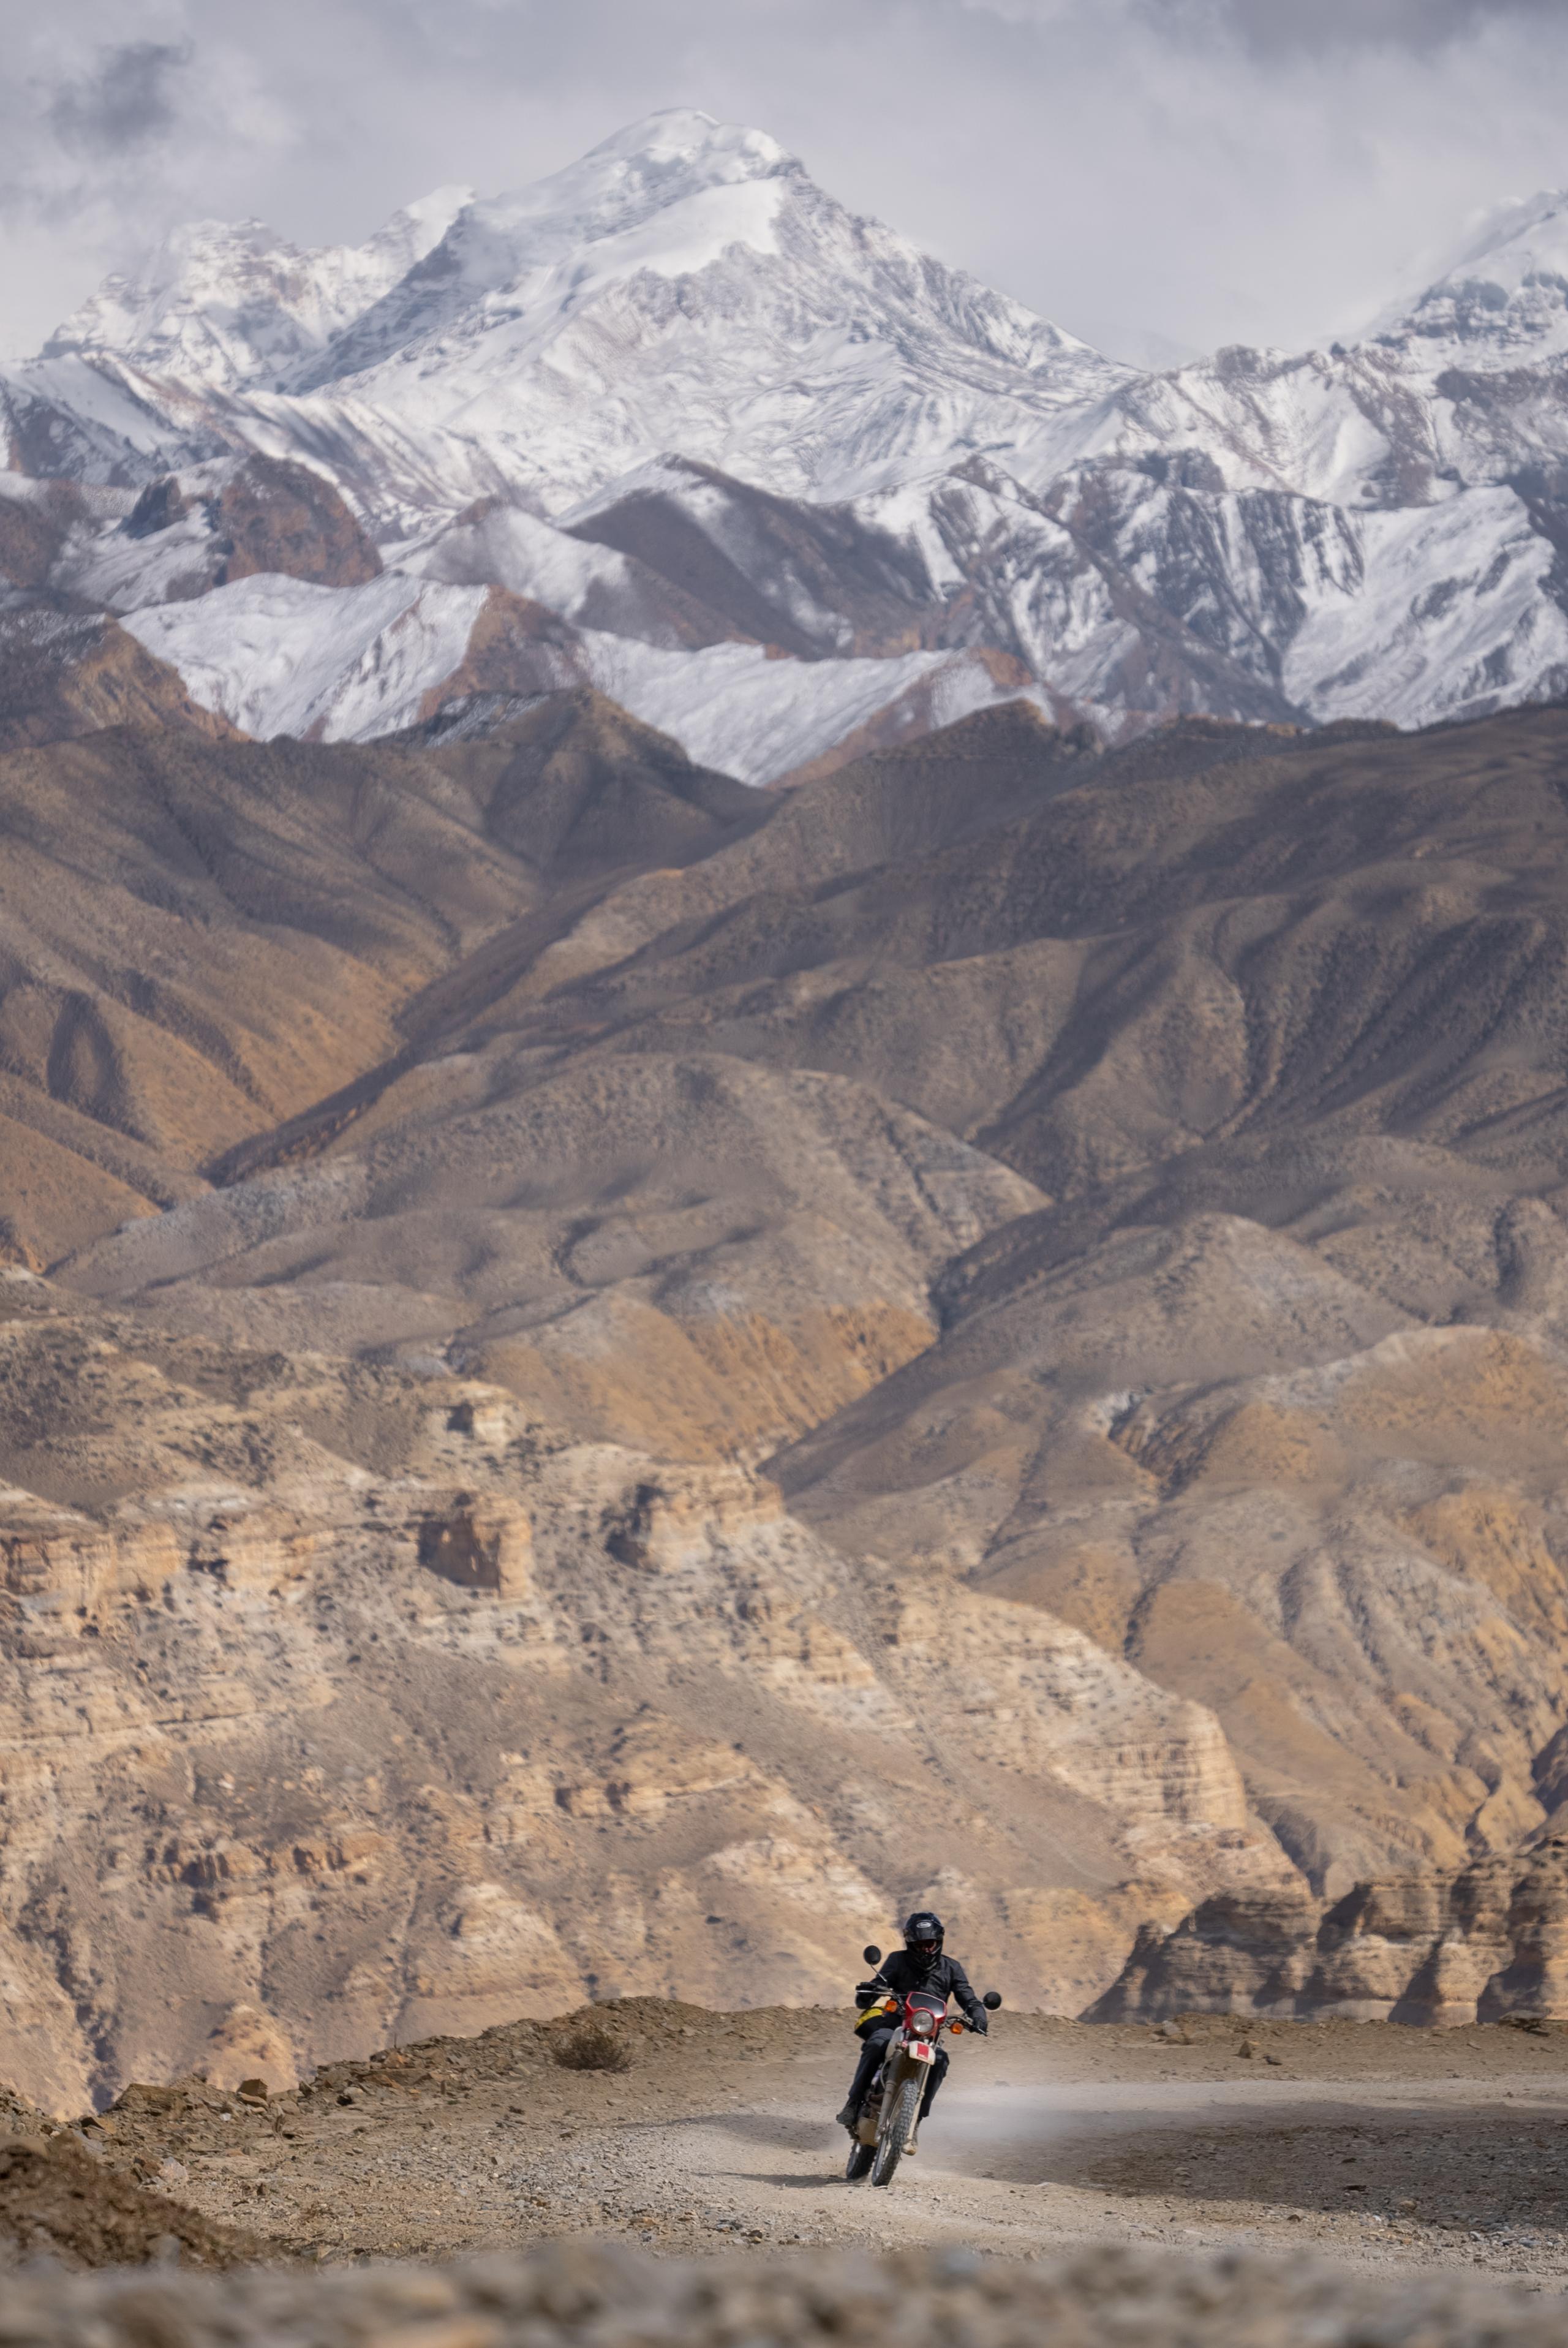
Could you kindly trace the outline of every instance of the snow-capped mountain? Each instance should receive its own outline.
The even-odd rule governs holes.
[[[196,427],[191,395],[206,399],[213,454],[223,440],[324,458],[384,528],[498,491],[554,512],[668,450],[694,456],[794,496],[851,496],[991,447],[1031,450],[1030,474],[1047,476],[1086,447],[1085,420],[1130,372],[834,201],[769,137],[676,113],[630,129],[573,168],[514,196],[463,204],[393,283],[385,259],[409,232],[398,222],[358,252],[299,253],[253,228],[185,232],[138,286],[106,289],[52,338],[36,366],[20,371],[14,396],[82,424],[81,478],[134,480],[145,470],[148,408],[167,409],[172,458]],[[400,218],[434,230],[449,197]]]
[[[1163,375],[1124,367],[841,205],[768,136],[679,111],[634,126],[565,171],[495,200],[443,190],[359,248],[300,252],[255,226],[184,230],[138,282],[113,281],[0,386],[14,473],[74,484],[78,504],[34,591],[115,609],[202,705],[250,730],[387,731],[483,671],[490,690],[541,690],[543,634],[517,623],[518,599],[554,622],[551,656],[739,774],[775,780],[983,697],[1024,691],[1117,734],[1182,709],[1279,721],[1380,716],[1408,726],[1568,690],[1568,197],[1543,197],[1493,219],[1437,282],[1350,346],[1297,355],[1238,349]],[[314,512],[311,478],[366,548],[352,575],[322,568],[320,514],[294,531],[252,523],[268,555],[232,556],[234,469],[266,503],[262,468]]]
[[[144,374],[184,379],[217,391],[287,381],[399,283],[444,237],[474,195],[469,188],[444,188],[398,213],[364,246],[303,251],[277,238],[261,221],[190,223],[170,236],[141,280],[114,275],[51,335],[42,355],[114,355]]]
[[[1568,355],[1568,194],[1554,191],[1494,210],[1414,299],[1398,299],[1373,323],[1363,338],[1400,353],[1429,371],[1451,365],[1495,370]]]

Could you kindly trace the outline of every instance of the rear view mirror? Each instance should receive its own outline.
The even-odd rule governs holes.
[[[993,2012],[998,2010],[1003,2003],[1000,1993],[994,1991],[985,1993],[982,2002],[985,2008]]]
[[[869,1964],[875,1965],[881,1962],[882,1951],[874,1944],[868,1944],[862,1951],[862,1961]]]

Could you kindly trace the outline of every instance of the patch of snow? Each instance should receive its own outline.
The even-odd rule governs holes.
[[[929,690],[935,725],[950,722],[1003,696],[981,664],[968,655],[926,651],[890,659],[841,659],[808,662],[771,656],[758,644],[720,644],[691,652],[665,650],[586,631],[582,644],[590,674],[601,690],[646,723],[676,737],[694,760],[755,785],[768,784],[813,764],[921,687]]]
[[[566,620],[670,645],[680,640],[660,604],[660,580],[636,561],[613,550],[573,537],[520,507],[496,504],[477,520],[447,524],[425,539],[384,551],[398,568],[454,583],[493,583],[538,602]]]
[[[260,739],[287,735],[334,741],[369,738],[418,722],[428,695],[459,667],[489,592],[389,573],[358,587],[336,590],[268,574],[215,588],[199,599],[132,613],[122,623],[148,650],[177,670],[192,699]]]
[[[1352,592],[1323,594],[1309,613],[1284,656],[1285,689],[1316,717],[1381,717],[1409,726],[1484,713],[1507,705],[1568,692],[1568,617],[1542,592],[1555,555],[1549,542],[1532,530],[1525,507],[1512,490],[1476,490],[1439,508],[1369,515],[1361,521],[1362,572]]]
[[[150,651],[176,669],[193,699],[260,739],[288,734],[333,741],[373,738],[418,722],[433,695],[460,665],[489,591],[392,572],[362,586],[337,591],[274,576],[246,579],[196,599],[134,612],[123,623]],[[811,764],[886,713],[898,733],[897,707],[920,693],[919,726],[947,723],[1004,695],[982,663],[964,654],[924,652],[893,659],[810,662],[772,658],[758,645],[722,644],[694,651],[659,648],[601,632],[584,631],[580,643],[586,669],[595,685],[634,715],[677,739],[696,761],[762,785]]]

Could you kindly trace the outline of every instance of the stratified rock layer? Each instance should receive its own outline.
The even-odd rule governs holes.
[[[1568,1841],[1555,1837],[1520,1858],[1487,1857],[1451,1877],[1429,1870],[1360,1884],[1332,1904],[1314,1900],[1303,1891],[1225,1893],[1206,1900],[1171,1932],[1146,1925],[1119,1979],[1085,2017],[1093,2020],[1164,2019],[1182,2013],[1219,2012],[1299,2017],[1331,2015],[1432,2025],[1560,2016],[1568,2011]]]
[[[226,2086],[256,2075],[281,2088],[320,2062],[627,1993],[837,2001],[846,1956],[917,1895],[956,1899],[1014,1999],[1076,2006],[1109,1978],[1140,1914],[1174,1915],[1207,1882],[1278,1883],[1290,1870],[1250,1812],[1238,1770],[1213,1717],[1037,1611],[916,1575],[856,1574],[783,1510],[777,1487],[736,1465],[676,1464],[550,1427],[498,1388],[456,1376],[246,1350],[88,1312],[31,1274],[0,1281],[0,1389],[5,1406],[0,1495],[0,2075],[57,2112],[198,2067]],[[940,1802],[933,1808],[932,1735],[944,1722]]]

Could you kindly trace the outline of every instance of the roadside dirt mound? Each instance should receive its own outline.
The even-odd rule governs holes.
[[[738,2339],[799,2342],[852,2339],[862,2348],[919,2348],[956,2339],[1013,2343],[1048,2338],[1056,2348],[1133,2339],[1150,2348],[1202,2339],[1206,2348],[1269,2348],[1309,2339],[1319,2348],[1460,2348],[1485,2343],[1558,2343],[1564,2305],[1460,2283],[1372,2285],[1325,2266],[1237,2259],[1191,2262],[1108,2248],[1045,2266],[990,2264],[962,2250],[873,2262],[852,2257],[824,2265],[669,2264],[602,2248],[552,2250],[530,2260],[491,2260],[441,2272],[381,2270],[331,2276],[254,2272],[217,2284],[173,2275],[156,2287],[110,2277],[85,2285],[44,2280],[24,2283],[9,2308],[13,2334],[39,2345],[81,2342],[234,2348],[286,2337],[304,2348],[369,2340],[546,2347],[587,2339],[720,2348]]]
[[[67,2137],[11,2139],[0,2144],[0,2266],[46,2256],[73,2270],[136,2265],[175,2260],[204,2267],[225,2268],[259,2255],[263,2246],[253,2237],[208,2219],[143,2188]]]

